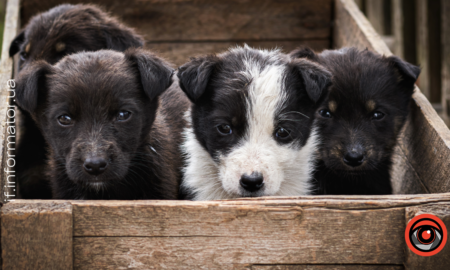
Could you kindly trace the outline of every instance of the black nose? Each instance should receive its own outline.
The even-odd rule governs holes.
[[[346,153],[343,160],[348,165],[354,167],[360,166],[363,163],[364,159],[364,154],[359,152],[355,152],[351,151],[351,152]]]
[[[108,165],[106,160],[100,157],[92,157],[86,159],[83,166],[84,166],[85,171],[93,175],[98,175],[102,173],[106,170],[107,165]]]
[[[240,181],[240,185],[246,190],[251,192],[256,191],[260,189],[264,186],[263,177],[261,173],[256,172],[252,172],[252,174],[248,175],[246,174],[242,175]]]

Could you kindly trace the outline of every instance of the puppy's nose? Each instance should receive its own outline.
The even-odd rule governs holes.
[[[85,160],[84,165],[83,165],[86,172],[93,175],[98,175],[102,173],[106,170],[107,165],[108,165],[106,160],[104,158],[98,157],[90,157]]]
[[[264,179],[261,173],[255,172],[251,172],[253,173],[249,175],[245,174],[242,175],[240,181],[240,185],[246,190],[251,192],[256,191],[260,189],[264,186],[264,182],[263,181]]]
[[[363,163],[364,159],[364,154],[359,152],[353,151],[351,151],[346,153],[343,159],[346,164],[350,166],[355,167],[359,166]]]

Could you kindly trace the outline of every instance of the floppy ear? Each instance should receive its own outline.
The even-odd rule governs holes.
[[[305,58],[309,60],[316,61],[318,61],[318,58],[315,52],[309,48],[305,47],[307,48],[298,48],[292,51],[289,55],[291,59]]]
[[[177,75],[179,79],[179,83],[181,88],[186,94],[191,101],[195,103],[203,94],[205,91],[211,75],[216,65],[219,61],[219,58],[213,55],[203,57],[191,58],[191,61],[179,67]]]
[[[19,73],[19,76],[16,81],[16,101],[19,106],[23,109],[27,111],[32,114],[36,111],[40,102],[45,99],[46,89],[46,75],[51,73],[52,68],[53,68],[50,64],[43,60],[39,60],[31,64]]]
[[[112,24],[108,24],[103,31],[106,41],[106,48],[109,49],[119,51],[124,51],[130,48],[138,48],[143,47],[144,43],[144,39],[140,36],[135,33],[132,29],[119,24],[120,25]]]
[[[331,83],[332,74],[327,70],[323,67],[318,64],[312,62],[305,59],[298,59],[294,61],[294,69],[299,72],[302,78],[305,89],[309,97],[315,102],[319,100],[323,93]]]
[[[170,67],[168,63],[162,59],[142,49],[131,48],[125,51],[125,55],[126,59],[132,63],[137,69],[140,75],[140,79],[144,90],[148,97],[152,100],[156,98],[168,88],[169,88],[172,82],[172,78],[174,71],[174,69]]]
[[[400,74],[401,78],[401,81],[412,86],[416,81],[419,76],[421,71],[420,67],[411,64],[402,60],[398,57],[394,56],[389,56],[391,57],[387,57],[388,61],[397,69]]]
[[[11,43],[10,45],[9,52],[9,56],[12,57],[17,53],[20,51],[20,47],[23,42],[24,42],[25,36],[25,30],[22,30],[14,39]]]

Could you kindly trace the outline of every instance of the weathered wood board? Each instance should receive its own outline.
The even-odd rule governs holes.
[[[345,199],[340,196],[271,197],[228,201],[195,202],[183,201],[99,201],[95,203],[88,201],[59,201],[19,200],[7,204],[2,210],[2,247],[14,245],[14,249],[4,253],[3,259],[10,261],[13,255],[28,252],[31,263],[45,259],[50,266],[61,262],[60,252],[51,257],[41,256],[34,258],[34,254],[49,253],[48,249],[68,250],[73,234],[73,268],[78,269],[157,269],[162,268],[173,269],[336,269],[324,267],[332,265],[367,265],[367,269],[379,269],[386,266],[390,269],[401,269],[405,259],[404,229],[411,216],[429,208],[446,222],[450,212],[450,193],[445,194],[380,196],[368,199],[363,196],[351,196]],[[27,249],[37,243],[41,245],[39,249]],[[45,235],[49,240],[43,241]]]

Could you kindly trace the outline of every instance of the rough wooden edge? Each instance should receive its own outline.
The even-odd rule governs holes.
[[[5,202],[5,186],[7,177],[7,173],[2,169],[7,167],[6,166],[8,152],[7,149],[7,128],[8,124],[6,122],[8,119],[7,112],[10,101],[9,100],[9,93],[8,91],[9,87],[7,83],[12,77],[13,67],[13,59],[9,57],[9,46],[12,39],[16,36],[19,25],[18,26],[19,12],[19,0],[8,0],[6,9],[5,24],[0,66],[0,83],[1,87],[0,100],[0,154],[0,162],[2,170],[0,177],[0,196],[1,202]],[[10,192],[14,192],[14,188],[10,188]],[[10,145],[12,149],[15,146]]]
[[[65,202],[34,202],[32,203],[23,201],[20,203],[11,202],[3,206],[1,210],[1,239],[3,248],[2,252],[3,264],[3,269],[73,269],[73,227],[72,204]]]

